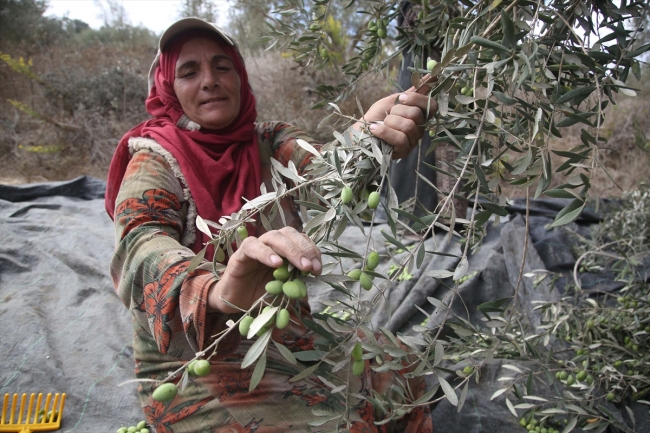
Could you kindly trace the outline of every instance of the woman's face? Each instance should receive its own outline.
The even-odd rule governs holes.
[[[203,128],[214,130],[224,129],[232,123],[238,116],[241,102],[240,97],[241,82],[232,62],[215,41],[205,38],[196,38],[185,43],[181,50],[176,64],[173,88],[184,112],[191,120],[197,123]]]

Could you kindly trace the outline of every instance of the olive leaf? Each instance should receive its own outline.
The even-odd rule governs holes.
[[[454,390],[451,386],[443,377],[437,376],[441,387],[447,399],[452,406],[457,406],[459,402],[458,397]]]
[[[261,336],[253,344],[247,352],[242,362],[242,369],[246,368],[254,363],[265,351],[272,334],[272,329],[269,329]]]
[[[265,371],[266,365],[266,354],[264,353],[258,360],[250,380],[249,387],[249,392],[252,392],[257,386],[263,377]]]

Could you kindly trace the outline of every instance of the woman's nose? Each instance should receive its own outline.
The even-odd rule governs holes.
[[[218,85],[218,80],[217,76],[215,72],[212,68],[208,68],[201,71],[201,87],[204,89],[212,89]]]

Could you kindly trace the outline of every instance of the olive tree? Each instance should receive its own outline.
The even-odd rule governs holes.
[[[323,99],[316,106],[329,106],[332,112],[325,120],[363,121],[363,106],[358,113],[342,113],[336,102],[352,95],[356,84],[370,74],[383,73],[403,51],[442,45],[442,56],[437,60],[418,57],[409,66],[413,85],[437,102],[438,110],[426,125],[434,147],[444,142],[457,150],[457,161],[436,171],[455,180],[455,188],[444,192],[424,178],[419,187],[433,188],[444,200],[424,216],[414,216],[413,203],[398,203],[388,179],[392,148],[363,129],[334,134],[334,141],[319,149],[301,140],[297,143],[314,156],[304,172],[272,160],[273,188],[262,188],[261,194],[236,213],[215,222],[197,219],[197,227],[210,235],[216,252],[212,267],[218,273],[227,254],[247,235],[243,224],[257,220],[268,229],[275,218],[285,219],[280,200],[292,196],[304,220],[303,230],[331,260],[320,277],[304,276],[289,265],[282,268],[267,288],[268,293],[225,332],[241,332],[245,338],[256,338],[241,367],[255,366],[251,390],[265,373],[267,345],[274,344],[289,361],[319,361],[297,377],[305,377],[319,368],[329,368],[333,380],[325,384],[336,392],[351,393],[342,371],[360,374],[360,360],[371,360],[370,368],[380,372],[410,367],[409,377],[436,374],[440,385],[414,401],[405,389],[396,400],[386,396],[367,397],[376,410],[385,414],[384,422],[401,417],[416,407],[446,398],[452,404],[462,408],[471,379],[480,380],[480,367],[495,357],[514,356],[537,361],[538,369],[526,371],[512,365],[513,379],[492,397],[505,396],[505,405],[530,429],[541,421],[550,426],[554,417],[566,422],[564,433],[588,421],[590,429],[631,431],[599,404],[650,388],[647,365],[634,356],[634,344],[648,344],[646,319],[632,313],[621,329],[630,334],[607,334],[602,321],[587,323],[604,310],[596,303],[578,310],[570,298],[538,306],[543,311],[541,323],[528,323],[517,312],[519,282],[512,298],[494,300],[478,307],[486,321],[475,324],[450,314],[460,284],[466,277],[471,249],[479,248],[489,220],[507,215],[502,187],[506,183],[518,188],[528,201],[544,196],[571,199],[551,226],[565,226],[576,219],[590,199],[597,198],[591,186],[595,172],[603,169],[602,152],[607,142],[600,130],[608,104],[613,104],[620,95],[634,96],[637,91],[626,84],[630,74],[641,77],[640,57],[650,46],[638,44],[649,5],[644,1],[520,0],[431,0],[416,4],[419,9],[412,25],[392,27],[403,10],[398,1],[366,2],[367,8],[358,12],[355,0],[338,3],[333,0],[284,1],[268,17],[267,45],[292,49],[298,62],[320,68],[330,65],[332,44],[323,25],[335,9],[365,14],[367,26],[354,43],[355,53],[339,68],[346,79],[337,85],[319,86],[316,90]],[[429,253],[422,240],[408,247],[402,238],[406,232],[428,234],[437,226],[463,242],[457,268],[429,271],[424,278],[451,278],[456,285],[444,299],[428,299],[441,313],[442,320],[416,326],[417,336],[396,335],[384,328],[368,327],[370,312],[401,274],[420,267]],[[303,324],[323,338],[314,351],[293,353],[270,339],[273,325],[285,326],[291,299],[305,296],[305,283],[326,284],[340,292],[345,315],[317,315]],[[387,275],[375,271],[377,257],[370,247],[379,190],[388,190],[384,204],[389,224],[381,232],[390,259],[397,263]],[[358,254],[337,242],[346,227],[356,225],[369,237],[365,255]],[[553,401],[532,394],[532,379],[559,380],[567,387],[567,394]],[[548,349],[549,341],[568,336],[575,357],[570,363],[582,362],[575,373]],[[580,144],[569,150],[554,149],[555,142],[569,126],[580,127]],[[447,360],[463,358],[472,364],[456,372],[460,380],[452,386],[440,373],[449,372]],[[637,371],[621,372],[614,359],[627,351],[639,364]],[[335,418],[345,425],[346,413],[315,414],[315,425]],[[455,214],[453,198],[471,203],[467,217]],[[647,291],[647,284],[619,302],[630,307]],[[209,357],[224,335],[200,355]],[[379,346],[374,332],[384,333],[387,343]],[[190,268],[199,266],[204,255],[199,253]],[[561,159],[559,166],[552,166],[552,153]],[[601,345],[605,352],[590,356]],[[343,259],[351,259],[354,266],[344,265]],[[581,297],[577,286],[573,301]],[[561,174],[563,182],[551,184]],[[189,381],[188,371],[178,370]]]

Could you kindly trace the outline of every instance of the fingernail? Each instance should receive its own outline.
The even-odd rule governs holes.
[[[312,264],[312,263],[308,258],[304,257],[302,257],[301,260],[301,265],[306,268],[311,266]]]
[[[312,270],[316,272],[320,272],[321,268],[322,268],[321,265],[320,261],[316,259],[313,259],[311,263],[312,265]]]
[[[369,129],[372,131],[374,131],[379,127],[375,124],[371,124],[369,127]]]
[[[278,256],[276,255],[271,255],[270,257],[270,261],[274,264],[278,264],[282,263],[282,259]]]
[[[404,102],[408,99],[408,95],[407,95],[403,93],[401,95],[400,93],[398,100],[399,98],[399,101],[403,103]]]

